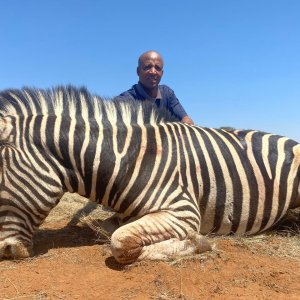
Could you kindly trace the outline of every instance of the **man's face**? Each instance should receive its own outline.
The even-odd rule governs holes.
[[[137,69],[137,73],[139,77],[139,80],[145,88],[150,89],[150,90],[157,87],[162,77],[163,73],[163,62],[161,58],[158,54],[154,53],[149,53],[142,57],[140,61],[140,64]]]

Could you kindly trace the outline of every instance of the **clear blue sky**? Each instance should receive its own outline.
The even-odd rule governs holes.
[[[93,0],[0,0],[0,89],[28,86],[46,88],[61,84],[85,85],[91,92],[107,97],[117,95],[137,82],[136,68],[138,55],[147,50],[154,49],[161,53],[165,62],[165,73],[161,82],[172,87],[188,113],[198,125],[212,127],[229,126],[246,129],[257,129],[287,136],[300,142],[300,0],[196,0],[192,1],[158,0],[99,1]]]

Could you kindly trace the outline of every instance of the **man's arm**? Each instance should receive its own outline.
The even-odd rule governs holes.
[[[181,122],[189,124],[189,125],[193,125],[194,123],[192,119],[188,116],[185,110],[181,104],[179,100],[176,96],[173,90],[167,86],[165,86],[163,87],[167,90],[164,92],[166,92],[168,99],[168,109],[176,116],[181,120]]]

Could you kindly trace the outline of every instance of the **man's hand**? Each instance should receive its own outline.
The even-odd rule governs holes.
[[[184,116],[181,121],[182,123],[186,123],[190,125],[194,125],[194,123],[192,119],[188,116]]]

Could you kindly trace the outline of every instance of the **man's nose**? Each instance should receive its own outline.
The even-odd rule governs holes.
[[[153,73],[152,74],[157,72],[155,67],[153,67],[155,66],[151,67],[149,71],[151,72],[149,73]]]

